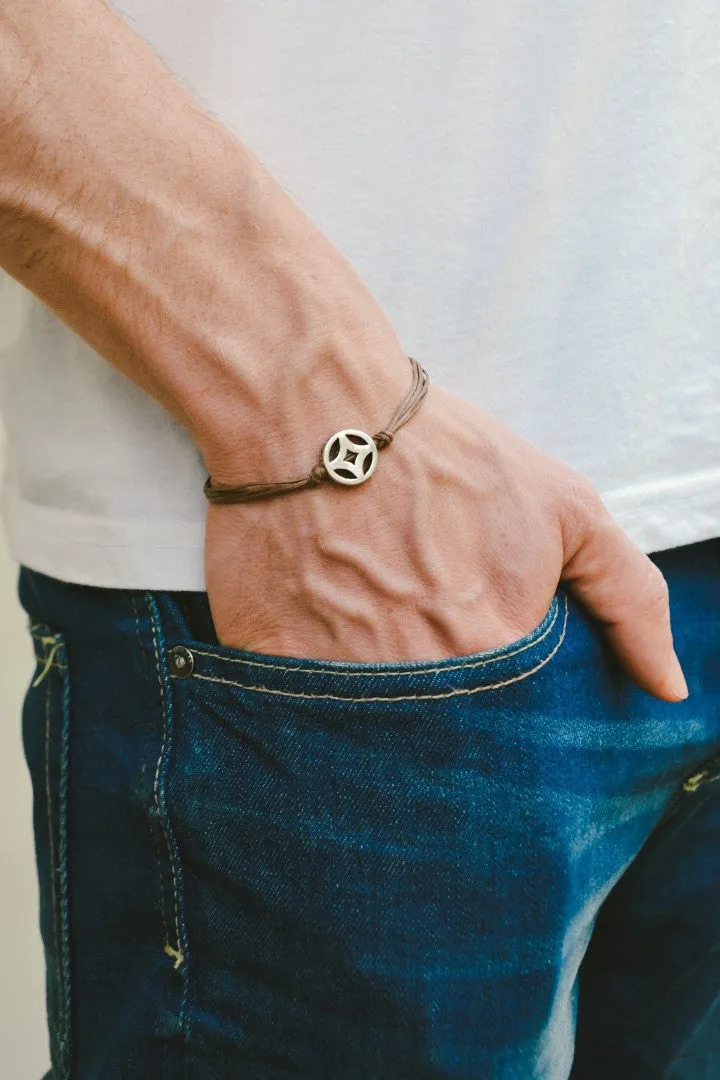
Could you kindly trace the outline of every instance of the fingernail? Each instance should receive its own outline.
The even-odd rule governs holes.
[[[666,682],[667,689],[674,699],[679,701],[687,698],[689,694],[687,683],[679,660],[674,652]]]

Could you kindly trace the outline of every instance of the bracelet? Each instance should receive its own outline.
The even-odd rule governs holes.
[[[408,357],[412,370],[412,385],[385,428],[372,436],[358,429],[344,429],[335,433],[326,442],[319,461],[306,477],[272,484],[252,483],[237,486],[213,485],[209,475],[202,490],[209,501],[220,504],[240,503],[315,487],[328,478],[341,485],[355,486],[368,480],[376,469],[379,451],[392,443],[395,432],[415,414],[427,393],[429,385],[429,375],[415,358]]]

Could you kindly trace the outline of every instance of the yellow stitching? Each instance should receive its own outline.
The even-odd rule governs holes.
[[[152,827],[149,819],[150,815],[146,811],[144,815],[154,852],[157,860],[161,897],[161,914],[164,934],[165,948],[169,947],[169,932],[166,913],[165,890],[165,877],[162,864],[162,858],[156,832]],[[135,598],[131,595],[131,602],[134,614],[136,635],[140,649],[142,654],[142,644],[140,636],[139,615]],[[144,790],[146,765],[144,762],[141,769],[141,785]]]
[[[169,837],[163,816],[159,804],[159,776],[167,739],[167,722],[165,696],[160,667],[159,654],[157,643],[154,613],[150,609],[151,625],[154,651],[156,660],[156,667],[160,689],[163,721],[163,736],[155,773],[153,787],[153,794],[157,812],[165,839],[168,853],[173,884],[174,912],[177,945],[177,949],[173,949],[168,938],[165,943],[164,952],[175,959],[175,966],[176,970],[182,963],[184,959],[181,947],[179,921],[178,891],[175,865]]]
[[[180,950],[176,950],[168,943],[166,943],[163,950],[166,955],[175,960],[175,964],[174,965],[177,970],[184,961],[184,953]]]
[[[316,667],[306,668],[234,657],[225,657],[218,653],[191,648],[194,655],[205,656],[225,662],[268,668],[277,671],[288,671],[300,674],[306,673],[348,677],[376,677],[422,675],[459,670],[469,670],[509,659],[540,643],[552,630],[557,620],[559,609],[557,601],[553,600],[554,611],[550,623],[540,636],[531,640],[521,647],[494,657],[490,657],[476,661],[470,661],[433,667],[407,666],[401,670],[389,671],[384,670],[350,671]],[[567,617],[567,599],[564,598],[565,608]]]
[[[50,683],[46,685],[45,706],[45,773],[46,803],[48,826],[49,848],[48,852],[50,867],[51,891],[54,943],[55,947],[57,970],[56,979],[59,985],[60,1026],[65,1031],[65,1000],[63,967],[60,955],[57,894],[56,879],[56,865],[54,832],[50,778],[50,745],[51,723],[50,698]]]
[[[461,688],[437,694],[418,694],[393,696],[363,697],[357,698],[325,694],[303,694],[279,690],[261,686],[251,686],[228,680],[195,674],[193,678],[237,687],[249,691],[253,691],[296,699],[328,700],[351,703],[356,702],[362,703],[439,700],[461,695],[468,695],[505,687],[533,675],[550,661],[560,648],[564,640],[568,621],[568,606],[566,601],[565,606],[565,616],[561,634],[558,641],[548,656],[533,668],[513,678],[492,684],[471,688]]]
[[[55,640],[50,651],[45,659],[44,666],[40,673],[31,684],[32,688],[38,687],[48,673],[51,667],[56,653],[60,647],[60,640]],[[41,659],[38,659],[38,663],[40,663]]]
[[[688,778],[682,785],[684,791],[691,793],[695,792],[701,783],[708,774],[708,770],[704,770],[697,773]]]

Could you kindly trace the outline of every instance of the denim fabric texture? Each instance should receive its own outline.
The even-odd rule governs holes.
[[[520,642],[493,652],[437,662],[361,665],[264,656],[219,646],[204,593],[150,593],[72,586],[22,567],[18,589],[38,655],[23,706],[24,745],[32,779],[53,1079],[66,1080],[707,1080],[720,1075],[720,540],[657,555],[670,586],[675,636],[692,695],[681,705],[662,704],[635,687],[620,669],[597,626],[560,589],[540,627]]]

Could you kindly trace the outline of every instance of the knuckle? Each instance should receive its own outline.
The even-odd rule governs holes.
[[[610,517],[597,490],[591,482],[581,474],[569,469],[564,476],[561,491],[562,516],[567,524],[583,533],[590,529],[596,529],[611,521]]]
[[[653,563],[648,561],[648,579],[644,599],[648,608],[653,611],[666,612],[669,608],[669,590],[667,582],[659,569]]]
[[[627,609],[625,617],[631,616],[655,619],[664,617],[669,610],[669,590],[664,577],[659,569],[648,557],[637,549],[628,552],[627,570],[622,576]]]
[[[626,552],[625,559],[621,559],[617,569],[617,574],[611,580],[611,601],[608,606],[608,620],[611,624],[636,623],[640,620],[645,626],[649,622],[655,624],[668,622],[669,616],[669,592],[667,584],[662,574],[647,556],[636,550]]]
[[[584,476],[571,470],[567,490],[568,501],[580,510],[584,510],[588,512],[596,512],[600,509],[604,510],[601,498],[594,485]]]

